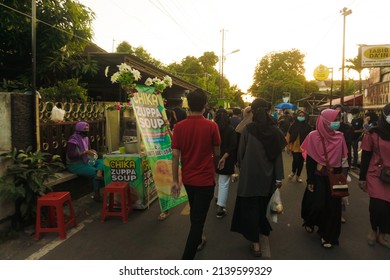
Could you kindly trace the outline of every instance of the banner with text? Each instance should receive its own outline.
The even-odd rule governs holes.
[[[172,171],[172,156],[171,139],[168,132],[165,123],[166,116],[163,101],[161,94],[154,94],[154,88],[146,86],[137,86],[137,91],[131,99],[131,103],[133,107],[137,122],[138,127],[142,137],[149,164],[152,171],[153,177],[160,203],[161,210],[165,211],[188,200],[184,187],[182,187],[180,196],[176,199],[171,196],[170,191],[173,182]],[[179,168],[179,177],[180,183],[182,186],[181,175],[181,168]]]

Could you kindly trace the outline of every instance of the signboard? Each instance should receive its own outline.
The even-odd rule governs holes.
[[[374,67],[381,67],[390,66],[390,45],[364,45],[360,47],[360,52],[359,54],[361,58],[361,67],[365,67],[369,68]]]
[[[182,186],[180,196],[176,199],[171,196],[170,189],[173,184],[172,167],[172,156],[171,139],[167,130],[164,119],[166,119],[165,110],[161,94],[154,94],[154,87],[141,86],[137,86],[137,91],[131,99],[131,103],[133,107],[137,122],[137,126],[142,137],[150,168],[152,171],[154,182],[160,203],[161,210],[165,211],[179,204],[188,200],[186,193],[181,181]],[[179,168],[179,179],[181,179],[181,168]]]
[[[323,81],[327,79],[330,73],[329,68],[323,65],[320,65],[314,69],[313,74],[314,78],[319,81]]]
[[[103,157],[105,180],[106,185],[112,182],[127,182],[134,188],[138,195],[138,199],[133,206],[134,209],[146,209],[157,197],[157,193],[149,164],[146,157],[138,154],[124,154],[112,153],[110,154],[105,154]]]

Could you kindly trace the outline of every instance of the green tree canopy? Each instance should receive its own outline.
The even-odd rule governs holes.
[[[95,14],[88,8],[76,1],[70,0],[36,0],[36,16],[37,20],[36,31],[36,56],[37,86],[53,86],[57,81],[69,78],[78,78],[83,75],[96,73],[97,69],[95,63],[83,55],[85,47],[90,44],[93,34],[91,25]],[[31,86],[32,68],[31,64],[32,58],[32,29],[31,25],[32,15],[31,0],[3,0],[0,9],[0,76],[4,78],[0,82],[3,86],[10,80],[18,80],[24,88]]]
[[[348,71],[353,70],[359,73],[359,85],[358,87],[359,93],[362,93],[362,72],[364,68],[361,65],[361,58],[360,56],[356,56],[356,57],[348,59],[346,59],[347,65],[345,65],[345,67],[347,70]]]
[[[165,67],[162,62],[152,57],[153,56],[149,53],[141,46],[135,48],[126,41],[122,41],[117,47],[116,51],[118,52],[127,53],[131,55],[133,55],[139,58],[145,62],[149,63],[159,68],[164,69]]]
[[[283,92],[289,92],[291,95],[291,101],[297,100],[303,98],[305,95],[306,80],[304,75],[305,71],[304,64],[304,55],[298,49],[292,49],[292,50],[280,52],[272,52],[265,55],[258,64],[255,69],[252,86],[249,89],[253,96],[261,97],[275,104],[282,101]]]

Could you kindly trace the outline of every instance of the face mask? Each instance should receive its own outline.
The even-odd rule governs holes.
[[[88,131],[81,131],[79,134],[83,137],[87,137],[88,135]]]
[[[390,125],[390,116],[388,116],[387,115],[386,120]]]
[[[336,130],[339,129],[340,125],[340,122],[338,121],[334,121],[336,122],[332,122],[330,123],[330,127],[332,130]]]
[[[297,119],[299,122],[303,122],[305,119],[305,117],[299,117],[301,116],[297,117]]]

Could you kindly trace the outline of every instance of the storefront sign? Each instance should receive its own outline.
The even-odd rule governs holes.
[[[364,67],[370,68],[371,67],[381,67],[390,66],[390,45],[365,45],[360,47],[361,66]]]
[[[329,68],[323,65],[320,65],[314,69],[313,75],[315,79],[319,81],[323,81],[327,79],[330,73]]]

